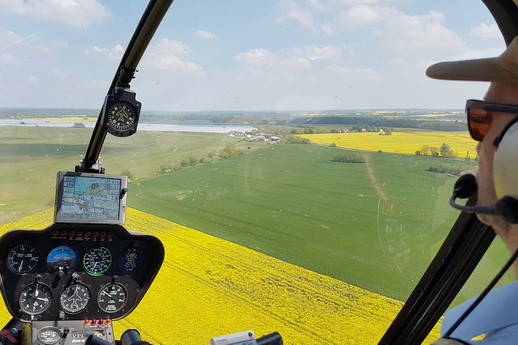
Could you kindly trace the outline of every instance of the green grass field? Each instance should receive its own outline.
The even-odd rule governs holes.
[[[75,128],[21,127],[0,127],[0,224],[31,214],[41,209],[54,206],[54,198],[56,173],[61,170],[73,171],[86,152],[92,131],[92,129]],[[212,152],[216,152],[228,145],[233,145],[246,152],[265,145],[264,143],[249,143],[238,137],[231,137],[221,134],[177,133],[167,132],[149,132],[141,131],[129,138],[118,138],[107,136],[101,159],[107,173],[118,174],[129,171],[139,181],[152,178],[159,174],[161,165],[168,164],[173,167],[180,166],[181,160],[191,157],[200,158]]]
[[[458,214],[446,204],[455,177],[425,171],[437,159],[385,153],[371,153],[367,164],[349,164],[332,162],[332,157],[341,149],[309,145],[280,145],[235,158],[172,173],[132,186],[129,196],[129,206],[142,210],[274,256],[281,259],[391,297],[405,299],[431,259]]]

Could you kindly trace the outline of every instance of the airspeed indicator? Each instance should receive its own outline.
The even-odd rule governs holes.
[[[106,272],[110,266],[112,262],[112,254],[107,248],[103,247],[96,247],[92,248],[85,253],[83,260],[83,265],[87,273],[94,275],[100,275]]]

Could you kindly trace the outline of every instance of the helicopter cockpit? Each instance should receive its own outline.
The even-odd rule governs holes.
[[[78,165],[69,171],[58,171],[55,188],[53,224],[41,230],[18,228],[5,232],[0,238],[0,288],[7,309],[12,318],[0,333],[0,345],[150,345],[137,328],[129,328],[118,337],[114,325],[135,311],[162,270],[167,248],[158,236],[125,228],[130,173],[106,174],[100,160],[107,135],[112,135],[116,140],[134,135],[137,131],[143,105],[130,87],[142,57],[173,0],[150,0],[122,57],[94,125],[85,153]],[[422,343],[441,318],[477,266],[495,237],[490,228],[479,222],[474,214],[454,214],[452,210],[444,211],[443,203],[416,195],[430,193],[442,197],[447,194],[444,187],[459,177],[449,170],[443,176],[430,178],[429,183],[420,185],[421,170],[408,180],[384,183],[407,168],[419,165],[446,154],[437,152],[428,158],[424,144],[410,162],[399,156],[390,157],[381,149],[369,149],[372,153],[359,155],[354,163],[365,163],[366,168],[354,173],[361,188],[352,183],[345,186],[335,184],[343,178],[344,171],[327,166],[335,180],[329,180],[328,195],[347,188],[356,201],[352,215],[371,222],[368,229],[355,229],[360,235],[358,251],[370,252],[375,259],[362,259],[359,254],[346,253],[360,275],[379,291],[373,300],[378,301],[386,291],[388,303],[399,308],[393,291],[388,290],[377,274],[395,271],[404,272],[415,257],[429,265],[424,274],[412,266],[408,279],[397,283],[406,286],[410,280],[417,284],[378,343],[382,345],[409,345]],[[263,220],[274,224],[271,229],[266,226],[253,235],[265,241],[249,244],[251,248],[260,250],[269,245],[287,262],[304,262],[313,270],[311,260],[323,261],[330,257],[343,263],[338,247],[349,241],[348,235],[341,234],[340,240],[333,238],[333,226],[342,224],[345,218],[334,219],[335,214],[325,214],[326,222],[314,221],[310,212],[298,214],[283,206],[302,204],[297,196],[289,196],[282,207],[269,209]],[[244,182],[246,192],[241,200],[224,187],[213,188],[208,181],[202,188],[182,189],[163,202],[184,202],[184,213],[206,212],[209,216],[218,213],[210,209],[227,195],[233,205],[268,205],[270,199],[284,198],[273,183],[257,202],[260,188]],[[295,290],[310,281],[304,277],[296,287],[280,280],[284,273],[260,278],[261,283],[273,288],[281,286],[289,298],[321,302],[328,307],[313,328],[319,329],[329,315],[342,308],[338,298],[325,296],[311,286],[297,296]],[[258,133],[244,137],[239,143],[246,152],[253,152],[259,139],[264,150],[257,154],[258,164],[245,174],[261,180],[268,180],[261,164],[275,165],[286,157],[267,161],[267,156],[281,140],[275,135]],[[513,0],[493,2],[483,1],[494,17],[507,44],[518,34],[518,7]],[[261,338],[250,330],[222,335],[214,334],[210,345],[283,345],[281,333],[271,329]],[[305,135],[317,134],[307,126],[316,118],[323,119],[324,129],[334,134],[337,142],[349,133],[349,129],[325,128],[327,113],[302,117],[301,130],[282,134],[292,140],[291,145],[308,143]],[[432,232],[444,227],[443,220],[430,220],[418,213],[426,208],[438,210],[458,218],[447,238]],[[451,202],[457,209],[468,210],[476,203],[472,190],[465,194],[456,184]],[[185,157],[178,168],[163,164],[158,175],[213,161],[214,152],[210,152],[206,158]],[[369,307],[363,314],[383,314],[368,297],[356,297],[340,285],[325,290],[341,290],[342,297],[360,301]],[[283,227],[283,212],[294,218],[296,227],[305,222],[312,223],[306,229],[286,235],[275,226]],[[223,175],[222,170],[228,168],[229,185],[242,183],[237,177],[241,162],[231,167],[216,167],[203,174]],[[220,281],[200,282],[216,290],[222,286],[239,289],[207,267],[202,274]],[[316,62],[324,55],[332,61],[337,53],[330,45],[310,54]],[[281,252],[285,249],[279,240],[300,242],[293,259]],[[309,69],[309,63],[300,59],[288,59],[290,64],[283,65],[282,69]],[[318,164],[341,163],[328,152],[318,151]],[[303,329],[315,343],[324,343],[336,335],[320,338],[319,331]],[[246,218],[259,218],[256,211],[243,211],[242,223],[251,228],[258,225]],[[288,311],[296,316],[286,322],[298,330],[305,311]],[[313,192],[320,183],[319,175],[294,178],[313,183],[308,189]],[[385,165],[390,159],[398,160],[399,170],[376,170],[377,166]],[[392,189],[405,189],[407,181],[415,189],[400,197],[391,196]],[[392,129],[372,125],[376,137],[392,135]],[[223,211],[224,232],[233,227],[229,209]],[[331,63],[325,70],[335,73],[351,73],[349,69]],[[472,169],[474,159],[468,150],[462,168]],[[294,170],[312,170],[305,166],[283,166],[289,176]],[[323,209],[337,210],[325,197],[319,197]],[[274,59],[259,48],[246,56],[252,60],[262,54]],[[424,247],[431,243],[434,258],[430,264]],[[160,198],[164,186],[153,185],[153,197]],[[319,149],[336,149],[337,143],[319,143]],[[380,242],[379,249],[362,238],[367,231],[369,238]],[[337,265],[321,269],[325,274],[336,275]],[[260,311],[265,318],[283,318],[264,309]],[[465,207],[454,203],[457,197],[469,197]],[[189,50],[177,42],[163,41],[163,45],[177,45],[174,49]],[[377,78],[364,69],[357,69],[363,78]],[[231,296],[238,303],[250,303],[237,293]],[[447,123],[458,125],[458,111],[452,111],[453,119]],[[410,248],[415,239],[421,252],[416,255]],[[370,132],[367,126],[355,125],[358,133]],[[406,207],[416,201],[421,209],[408,211]],[[287,0],[278,6],[289,10],[293,3]],[[376,111],[368,116],[390,117],[382,111]],[[323,243],[306,244],[318,236],[324,239]],[[229,271],[236,270],[231,262],[221,264]],[[351,126],[362,114],[353,112]],[[177,151],[170,144],[159,151]],[[290,190],[302,188],[287,180]],[[235,153],[230,149],[226,154],[221,160],[231,157]],[[331,26],[322,26],[322,32],[331,33]],[[138,166],[138,158],[129,157],[128,161]],[[288,120],[273,119],[280,127]],[[314,8],[323,8],[319,1],[312,1]],[[170,291],[163,290],[159,292],[165,300]],[[285,171],[273,171],[274,180]],[[307,152],[301,152],[292,157],[307,157]],[[316,253],[324,253],[330,256],[322,260]],[[146,207],[163,207],[151,201]],[[413,118],[443,114],[418,114]],[[427,227],[421,226],[418,222],[435,223]],[[202,36],[211,38],[208,32],[198,32]],[[252,73],[259,73],[252,61]],[[234,59],[245,59],[239,53]],[[192,179],[203,179],[193,173]],[[202,202],[192,196],[203,196]],[[314,297],[306,292],[316,290]],[[296,18],[296,10],[289,13]],[[250,238],[244,236],[241,244]],[[341,339],[332,339],[337,345]],[[343,201],[341,195],[334,200]]]

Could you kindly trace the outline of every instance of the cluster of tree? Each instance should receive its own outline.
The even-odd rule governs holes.
[[[351,163],[364,163],[367,161],[366,160],[360,153],[356,152],[344,152],[337,154],[332,161],[336,162]]]
[[[460,157],[459,156],[457,152],[452,150],[448,144],[444,143],[443,143],[440,148],[434,146],[426,145],[422,145],[420,149],[415,151],[415,154],[419,156],[426,156],[430,155],[436,157],[443,156],[441,157],[454,158]]]
[[[467,173],[472,173],[477,169],[471,164],[433,164],[428,170],[428,171],[440,173],[450,174],[454,175],[459,176],[463,175]]]
[[[320,117],[302,117],[291,120],[288,124],[295,126],[315,124],[340,124],[357,125],[377,127],[385,127],[416,128],[444,131],[459,131],[466,130],[466,123],[457,120],[453,121],[424,120],[401,118],[371,117],[359,116],[322,116]]]
[[[313,134],[326,133],[327,131],[326,129],[322,128],[292,128],[291,130],[291,134]]]
[[[291,144],[310,144],[310,140],[306,138],[302,138],[295,135],[289,135],[285,137],[284,138],[284,143]]]
[[[238,156],[244,153],[233,145],[229,145],[225,147],[225,148],[218,152],[212,152],[203,157],[199,158],[192,156],[181,160],[180,165],[173,167],[173,165],[169,163],[161,164],[159,172],[160,174],[164,174],[179,170],[186,167],[193,166],[199,164],[208,163],[222,159],[226,159],[237,156]]]

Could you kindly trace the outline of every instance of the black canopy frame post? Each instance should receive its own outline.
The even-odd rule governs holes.
[[[137,66],[161,22],[173,1],[174,0],[151,0],[142,16],[140,21],[132,37],[124,54],[108,91],[107,96],[114,96],[120,89],[129,91],[130,83],[137,71]],[[89,172],[104,173],[104,169],[99,166],[98,160],[108,131],[103,123],[103,112],[106,107],[105,103],[102,108],[93,131],[85,156],[80,165],[76,166],[76,171],[81,172]]]

